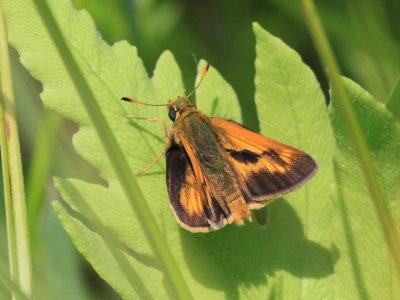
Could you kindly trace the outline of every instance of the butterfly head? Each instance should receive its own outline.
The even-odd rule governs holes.
[[[169,117],[171,121],[175,121],[180,114],[184,111],[191,108],[195,108],[195,105],[191,102],[187,96],[182,96],[168,103],[168,117]]]

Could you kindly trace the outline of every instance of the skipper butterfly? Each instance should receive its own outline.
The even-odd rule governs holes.
[[[208,70],[208,64],[202,70],[199,82],[191,93],[163,105],[168,107],[168,116],[174,123],[172,127],[164,126],[166,134],[166,144],[164,153],[166,157],[166,181],[170,203],[175,217],[181,226],[191,232],[206,232],[219,229],[232,222],[241,225],[247,220],[251,221],[251,210],[261,208],[276,198],[300,187],[315,174],[318,165],[311,156],[295,148],[271,139],[249,129],[242,125],[230,120],[214,117],[209,117],[199,111],[189,98],[196,91]],[[122,100],[141,104],[150,105],[128,97],[123,97]],[[161,154],[150,167],[162,156]]]

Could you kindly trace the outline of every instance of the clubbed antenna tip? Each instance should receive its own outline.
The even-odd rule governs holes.
[[[187,97],[188,98],[194,94],[202,82],[205,77],[207,73],[209,68],[209,64],[207,62],[203,67],[200,73],[200,78],[197,84],[193,90],[193,91],[188,94]]]
[[[121,100],[133,103],[134,104],[140,104],[150,106],[166,106],[169,104],[152,104],[143,102],[129,97],[122,97]]]

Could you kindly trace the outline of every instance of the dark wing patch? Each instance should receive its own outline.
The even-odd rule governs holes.
[[[166,154],[167,166],[167,185],[170,202],[174,214],[181,226],[190,231],[195,232],[206,232],[212,229],[217,229],[222,227],[227,223],[226,216],[215,199],[211,197],[209,192],[204,185],[202,186],[197,183],[190,161],[183,147],[176,145],[172,145],[168,150]]]
[[[246,149],[237,151],[238,150],[229,149],[225,149],[234,159],[240,162],[247,164],[251,164],[255,163],[259,160],[260,156]]]

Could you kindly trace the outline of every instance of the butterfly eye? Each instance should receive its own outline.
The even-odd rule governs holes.
[[[170,107],[168,113],[168,115],[171,121],[175,121],[176,117],[176,113],[177,113],[176,109],[174,107]]]

